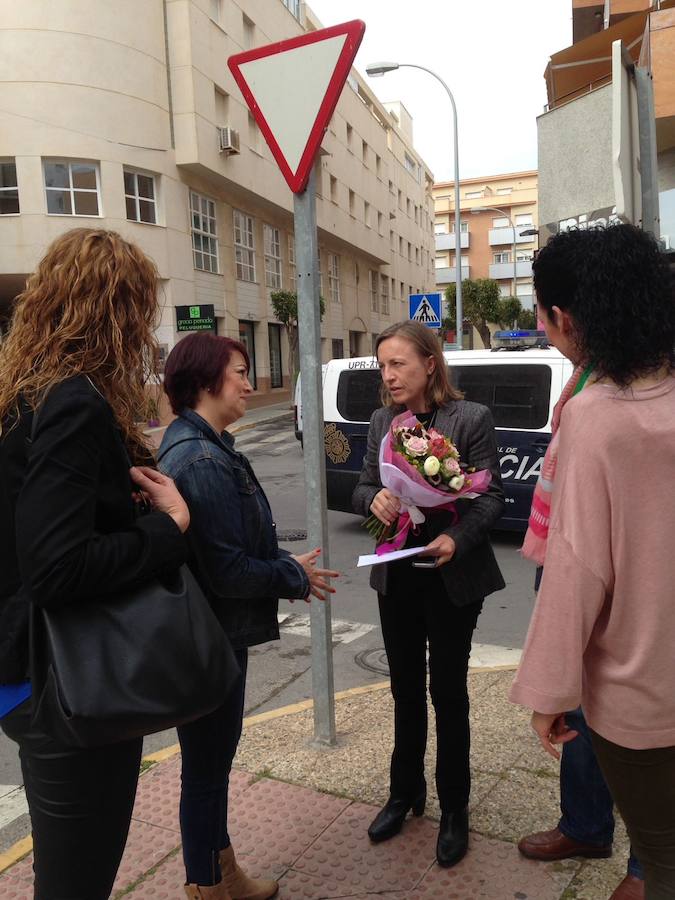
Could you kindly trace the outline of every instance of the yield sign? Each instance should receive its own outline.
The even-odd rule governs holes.
[[[365,31],[365,23],[358,19],[349,22],[231,56],[228,60],[228,65],[285,178],[293,192],[300,193],[304,190],[314,161]]]

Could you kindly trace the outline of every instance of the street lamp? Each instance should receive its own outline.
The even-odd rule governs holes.
[[[430,69],[420,65],[414,64],[390,62],[378,62],[366,66],[366,74],[371,77],[378,77],[402,67],[413,68],[426,72],[439,81],[447,93],[451,103],[453,116],[454,144],[454,176],[455,198],[455,254],[456,274],[455,278],[456,288],[456,325],[458,338],[457,345],[458,350],[463,350],[463,314],[462,291],[461,242],[461,219],[459,169],[458,154],[458,133],[457,112],[454,97],[445,81],[435,72]]]
[[[491,211],[500,213],[500,215],[507,219],[512,230],[513,267],[513,296],[517,298],[517,265],[516,242],[517,236],[515,226],[510,216],[503,210],[499,208],[489,206],[472,209],[471,214],[478,214],[484,211]]]

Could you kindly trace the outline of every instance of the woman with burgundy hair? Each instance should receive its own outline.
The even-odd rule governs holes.
[[[226,429],[243,415],[252,388],[248,378],[249,358],[243,343],[207,333],[193,333],[179,342],[166,360],[164,387],[177,418],[168,428],[159,451],[159,468],[173,477],[191,512],[191,526],[187,534],[191,567],[231,641],[241,669],[241,676],[225,703],[213,713],[178,729],[182,753],[182,784],[180,818],[187,883],[185,889],[188,899],[209,898],[216,900],[265,900],[278,892],[276,881],[249,878],[236,863],[227,830],[228,778],[242,728],[248,647],[279,638],[277,615],[279,597],[322,600],[333,590],[325,579],[338,573],[316,567],[320,549],[296,556],[279,549],[270,505],[246,457],[235,449],[233,437]]]

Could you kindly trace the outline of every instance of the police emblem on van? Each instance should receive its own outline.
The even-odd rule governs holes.
[[[351,453],[351,448],[348,440],[346,436],[342,431],[338,429],[335,423],[325,424],[324,435],[325,451],[330,460],[335,464],[341,464],[347,461]]]

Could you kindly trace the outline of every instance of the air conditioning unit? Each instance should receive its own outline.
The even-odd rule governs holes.
[[[240,153],[240,145],[239,132],[231,127],[218,127],[219,149],[221,153]]]

